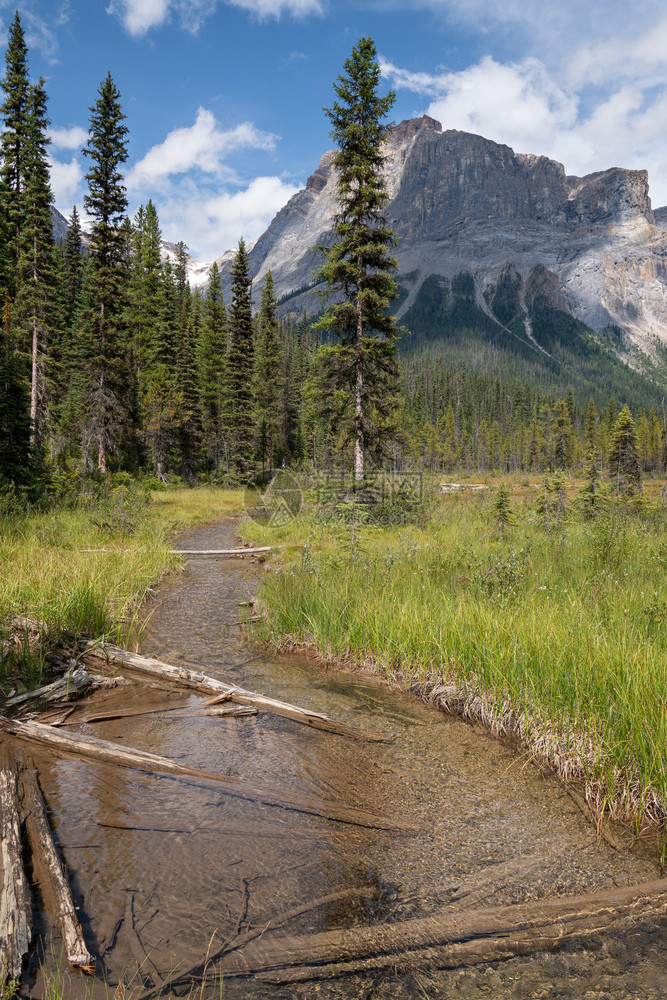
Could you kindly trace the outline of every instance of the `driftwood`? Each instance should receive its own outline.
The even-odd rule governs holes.
[[[375,829],[413,830],[409,825],[380,817],[358,808],[303,795],[288,794],[274,790],[263,784],[184,765],[165,757],[121,746],[115,743],[80,734],[69,734],[33,721],[20,722],[0,715],[0,729],[20,739],[45,746],[59,754],[81,756],[86,758],[150,772],[166,773],[175,776],[216,782],[230,796],[319,816],[339,822]]]
[[[86,644],[87,654],[103,660],[108,664],[140,677],[149,677],[169,682],[184,688],[216,694],[228,694],[232,701],[277,714],[314,728],[350,737],[379,741],[383,740],[348,724],[335,721],[324,714],[316,712],[231,685],[200,672],[175,666],[112,646],[101,646],[92,642]]]
[[[258,714],[258,709],[250,706],[230,705],[218,707],[207,707],[197,708],[186,706],[137,710],[128,709],[110,710],[106,713],[88,716],[77,716],[70,724],[77,724],[83,721],[87,724],[120,719],[159,714],[178,718],[203,716],[226,717],[239,717],[254,716]]]
[[[46,704],[63,699],[68,699],[79,695],[84,691],[98,687],[109,686],[109,678],[91,674],[83,665],[70,668],[62,677],[49,684],[34,690],[13,697],[7,700],[7,707],[19,707],[32,701],[41,700]]]
[[[66,873],[51,833],[44,802],[34,769],[28,765],[20,768],[20,782],[28,836],[32,854],[34,869],[41,887],[47,910],[52,916],[60,932],[67,962],[91,972],[94,961],[86,946]]]
[[[201,962],[185,971],[180,971],[177,979],[170,978],[167,985],[171,988],[191,985],[193,980],[205,975],[207,970],[224,956],[245,946],[270,931],[281,927],[299,917],[327,905],[352,898],[377,898],[378,889],[367,887],[361,887],[337,891],[308,901],[286,911],[269,918],[254,929],[243,933],[238,933],[227,941],[215,952],[207,954],[205,961]],[[160,1000],[162,993],[159,989],[142,995],[142,1000]]]
[[[31,938],[32,918],[30,891],[23,867],[20,827],[20,814],[16,772],[13,761],[8,754],[3,754],[3,765],[0,771],[0,994],[5,981],[20,978],[24,956],[27,954]]]
[[[250,944],[242,950],[225,956],[219,968],[224,977],[255,975],[270,982],[293,982],[325,978],[371,968],[412,968],[425,965],[445,968],[491,961],[560,946],[566,940],[587,938],[611,929],[618,930],[667,912],[667,879],[584,896],[559,898],[479,910],[442,909],[437,914],[413,920],[292,937],[285,936]]]
[[[272,551],[276,546],[262,546],[260,547],[255,547],[213,550],[188,550],[176,549],[170,550],[170,554],[185,555],[201,555],[208,556],[215,555],[231,557],[250,555]]]

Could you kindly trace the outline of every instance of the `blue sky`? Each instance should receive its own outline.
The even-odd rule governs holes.
[[[207,261],[236,245],[240,236],[254,241],[286,201],[305,181],[330,143],[323,107],[333,100],[332,84],[360,36],[374,38],[383,70],[383,86],[396,89],[395,121],[427,113],[441,121],[444,127],[469,130],[512,146],[517,152],[545,154],[563,162],[568,173],[581,174],[614,166],[648,169],[653,207],[667,204],[667,10],[664,0],[604,0],[541,2],[519,0],[370,0],[27,0],[17,4],[27,38],[31,76],[45,76],[52,124],[52,182],[58,208],[68,216],[74,203],[82,209],[86,163],[80,152],[99,85],[109,70],[119,88],[130,134],[126,181],[131,214],[152,196],[166,240],[184,240],[194,256]],[[3,45],[17,3],[0,0],[0,35]]]

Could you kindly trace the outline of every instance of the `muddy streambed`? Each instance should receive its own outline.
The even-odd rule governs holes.
[[[161,582],[141,644],[141,651],[175,664],[195,663],[211,675],[320,711],[388,738],[386,743],[366,743],[316,731],[272,715],[225,719],[188,715],[155,714],[77,726],[82,731],[208,769],[264,782],[284,791],[348,803],[416,826],[414,834],[368,829],[225,796],[220,788],[81,761],[37,759],[54,829],[71,874],[88,948],[99,958],[95,982],[62,969],[64,998],[113,997],[118,983],[151,989],[173,977],[172,995],[187,995],[178,980],[237,936],[262,931],[276,915],[282,919],[254,943],[260,948],[279,937],[423,917],[444,906],[471,907],[506,905],[633,884],[659,877],[654,862],[629,850],[618,851],[600,839],[555,779],[485,733],[418,702],[341,672],[324,671],[303,657],[272,658],[252,647],[241,635],[239,606],[257,586],[257,569],[238,561],[195,556],[184,573]],[[521,957],[458,969],[370,970],[324,981],[281,985],[252,978],[224,980],[224,998],[461,998],[598,997],[651,1000],[667,997],[667,920]],[[134,684],[105,695],[112,707],[201,706],[201,697]],[[198,529],[180,541],[184,549],[222,549],[234,540],[230,525]],[[22,996],[44,997],[45,984],[35,955],[23,984]]]

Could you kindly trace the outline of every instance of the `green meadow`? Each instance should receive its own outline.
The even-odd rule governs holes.
[[[440,496],[409,525],[385,526],[368,523],[367,512],[339,505],[306,505],[296,520],[282,528],[245,522],[244,536],[255,543],[282,545],[273,558],[276,572],[265,575],[261,594],[266,621],[259,627],[264,640],[279,648],[312,647],[329,661],[370,665],[381,675],[407,686],[443,684],[454,686],[495,730],[516,734],[530,751],[548,760],[564,776],[583,780],[594,809],[632,820],[639,831],[645,821],[664,824],[667,786],[667,512],[656,492],[630,503],[606,496],[594,516],[588,516],[577,498],[578,485],[568,482],[559,499],[528,480],[509,482],[510,522],[499,524],[496,483],[484,492]]]
[[[68,506],[48,512],[23,513],[9,510],[0,520],[0,619],[4,633],[3,658],[0,668],[0,684],[6,689],[18,678],[34,686],[43,682],[48,671],[44,657],[50,641],[64,631],[96,637],[105,635],[121,645],[129,641],[137,626],[139,610],[149,591],[165,572],[180,567],[180,557],[170,554],[174,533],[202,521],[218,519],[239,507],[239,493],[212,488],[176,489],[150,494],[131,484],[88,496],[81,496]],[[12,629],[15,618],[28,618],[42,623],[42,646],[31,646],[25,633]]]

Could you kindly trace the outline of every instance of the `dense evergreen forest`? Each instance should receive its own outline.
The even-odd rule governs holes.
[[[76,208],[72,209],[66,240],[56,244],[52,224],[53,198],[49,183],[47,98],[43,80],[31,83],[25,42],[18,12],[10,29],[2,88],[0,154],[0,285],[3,302],[0,360],[0,485],[34,496],[66,481],[121,472],[174,480],[230,483],[247,481],[258,471],[276,466],[349,469],[353,443],[341,407],[323,406],[317,374],[322,332],[307,317],[281,318],[270,272],[265,278],[259,307],[254,313],[248,253],[241,239],[234,262],[230,302],[223,302],[218,268],[213,263],[206,295],[190,289],[187,278],[187,247],[180,242],[173,261],[163,259],[159,218],[151,200],[130,220],[122,172],[129,143],[120,96],[110,74],[102,82],[90,111],[86,208],[89,223],[84,234]],[[475,344],[475,352],[448,355],[432,343],[447,333],[447,314],[431,329],[439,311],[464,308],[455,296],[448,307],[439,299],[422,331],[417,308],[412,310],[413,343],[403,344],[398,405],[378,420],[368,443],[370,464],[398,470],[535,471],[582,467],[593,457],[599,469],[606,466],[623,403],[632,408],[637,451],[643,472],[664,469],[664,415],[657,397],[611,398],[598,380],[584,399],[581,379],[566,386],[562,378],[538,379],[529,359],[514,378],[496,364],[493,344],[480,345],[479,317],[468,302],[469,323],[457,322],[456,344]]]

